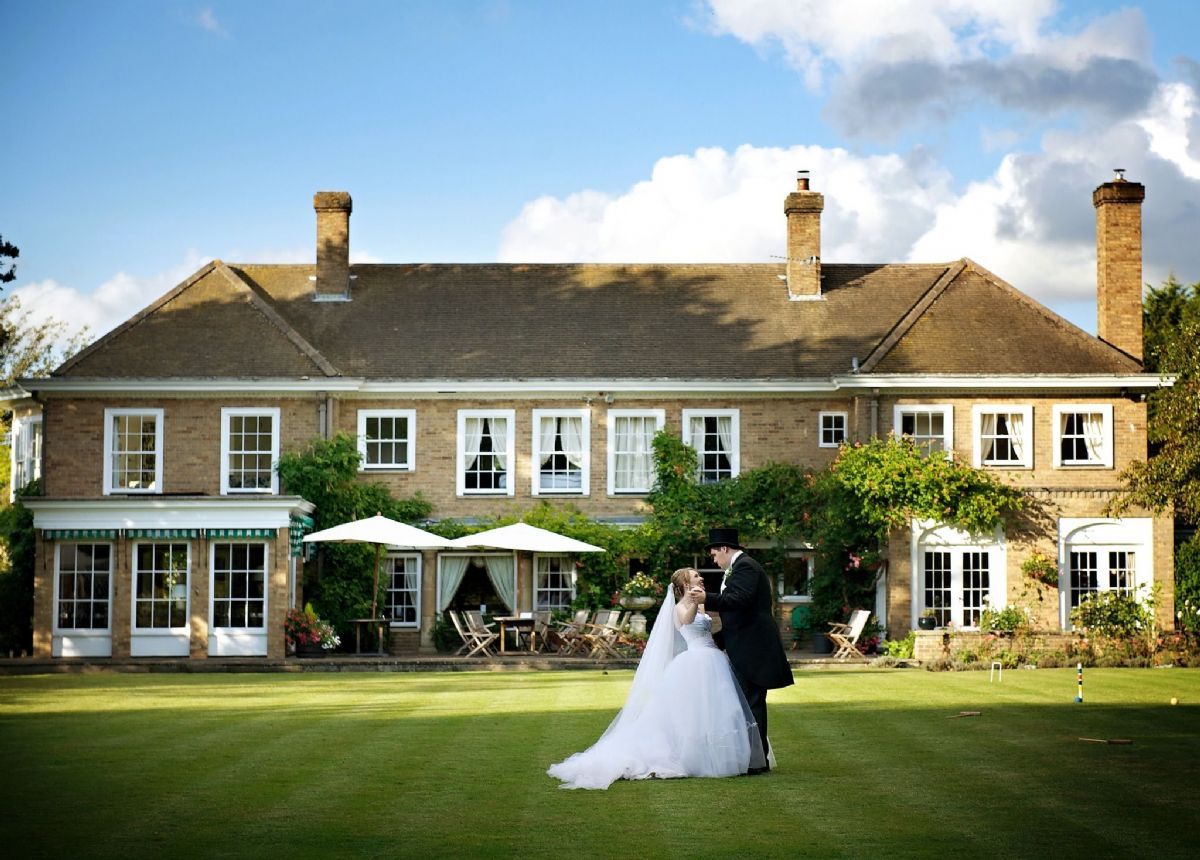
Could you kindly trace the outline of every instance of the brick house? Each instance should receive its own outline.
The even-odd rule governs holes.
[[[341,430],[359,436],[365,474],[403,496],[422,491],[439,519],[490,516],[544,500],[568,500],[593,517],[619,522],[639,518],[652,479],[648,440],[660,427],[679,434],[700,453],[702,480],[719,480],[775,460],[823,466],[843,441],[902,432],[1033,490],[1046,503],[1052,522],[1036,541],[962,534],[936,523],[916,523],[891,541],[887,576],[879,584],[877,614],[893,636],[912,628],[921,609],[935,605],[942,620],[970,629],[983,606],[1010,602],[1019,588],[1021,561],[1036,547],[1060,561],[1060,603],[1046,608],[1043,625],[1065,627],[1070,607],[1089,591],[1162,584],[1161,622],[1172,619],[1172,520],[1145,512],[1114,520],[1100,514],[1124,467],[1147,454],[1145,394],[1161,383],[1141,367],[1141,185],[1119,178],[1096,189],[1099,337],[1087,335],[969,259],[933,264],[824,264],[820,255],[821,196],[803,178],[785,200],[787,263],[742,265],[350,265],[348,193],[316,193],[317,265],[229,264],[215,260],[44,379],[22,380],[24,394],[13,398],[15,483],[41,473],[43,496],[29,499],[37,533],[35,653],[42,656],[283,656],[282,617],[296,599],[297,539],[313,506],[281,492],[271,465],[281,452]],[[511,610],[564,605],[574,596],[571,560],[550,554],[389,553],[389,606],[395,648],[428,649],[435,615],[464,589],[488,589],[488,576],[511,577]],[[805,599],[806,548],[796,547],[788,567],[775,573],[784,614]]]

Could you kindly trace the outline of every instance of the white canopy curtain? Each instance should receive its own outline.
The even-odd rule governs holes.
[[[438,582],[438,613],[444,612],[449,606],[453,599],[469,565],[471,559],[466,556],[456,556],[442,555],[439,559]]]
[[[512,555],[506,556],[484,556],[480,559],[485,565],[489,578],[499,597],[511,613],[515,610],[515,570],[514,559]]]

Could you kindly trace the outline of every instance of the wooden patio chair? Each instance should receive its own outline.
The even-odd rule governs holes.
[[[497,634],[485,628],[477,629],[472,623],[469,615],[464,614],[465,618],[461,620],[456,612],[448,610],[451,620],[465,645],[456,654],[468,657],[478,654],[482,656],[495,656],[496,650],[493,644],[498,638]]]
[[[857,641],[861,635],[870,616],[870,612],[866,610],[855,610],[846,624],[830,622],[830,631],[826,634],[836,647],[832,659],[844,660],[849,658],[862,656],[856,646]]]
[[[534,632],[538,650],[545,651],[549,648],[550,625],[552,614],[550,610],[534,611]]]
[[[588,609],[576,610],[573,620],[558,622],[555,632],[559,640],[558,653],[562,655],[569,655],[574,653],[583,646],[583,633],[592,616]]]
[[[587,625],[582,635],[589,649],[589,656],[599,659],[606,657],[620,658],[623,656],[617,651],[616,647],[621,635],[621,612],[616,610],[608,611],[602,610],[597,613],[595,621]]]

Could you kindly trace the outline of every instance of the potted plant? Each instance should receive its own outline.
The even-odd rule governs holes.
[[[623,586],[618,594],[618,602],[624,607],[638,611],[650,608],[657,604],[664,594],[664,586],[643,572],[639,572]]]
[[[285,640],[288,647],[299,657],[323,657],[339,645],[340,641],[332,625],[327,621],[320,619],[309,602],[303,609],[290,609],[285,618]]]
[[[1059,569],[1055,560],[1039,550],[1035,549],[1021,565],[1021,569],[1024,575],[1039,585],[1056,588],[1059,584]]]
[[[656,581],[644,572],[639,572],[624,585],[616,597],[616,602],[625,607],[635,611],[630,620],[630,632],[641,634],[646,631],[647,621],[642,610],[650,609],[660,601],[665,591],[664,585]]]
[[[918,627],[922,630],[934,630],[937,626],[937,617],[934,608],[926,608],[920,611],[918,619]]]

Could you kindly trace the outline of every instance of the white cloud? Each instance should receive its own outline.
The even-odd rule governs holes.
[[[1076,111],[1109,119],[1134,115],[1143,110],[1159,79],[1150,64],[1150,39],[1144,16],[1138,9],[1121,9],[1093,20],[1076,32],[1056,29],[1053,0],[1028,0],[999,3],[985,0],[708,0],[710,31],[727,34],[760,48],[780,45],[788,62],[802,73],[810,88],[817,88],[830,68],[836,72],[824,116],[845,134],[886,141],[902,130],[929,121],[943,122],[983,101],[1017,113],[1043,118]]]
[[[224,38],[228,38],[229,34],[228,32],[217,19],[211,7],[205,7],[200,10],[195,19],[195,23],[205,30],[209,32]]]
[[[1187,283],[1200,278],[1200,211],[1193,202],[1200,196],[1200,162],[1197,158],[1200,106],[1195,90],[1183,84],[1161,84],[1144,113],[1101,130],[1057,130],[1043,135],[1041,152],[1005,155],[992,175],[956,190],[947,171],[937,164],[897,154],[866,156],[821,147],[706,149],[658,160],[647,179],[618,194],[586,190],[561,198],[545,197],[529,202],[503,232],[499,259],[512,262],[770,262],[784,253],[786,225],[781,206],[799,168],[812,170],[813,189],[825,193],[821,253],[824,262],[941,262],[968,256],[1044,304],[1077,310],[1095,299],[1095,220],[1090,193],[1119,166],[1147,187],[1144,221],[1144,281],[1159,284],[1173,270]]]
[[[761,148],[745,145],[731,153],[719,148],[698,149],[694,154],[663,158],[654,165],[650,178],[615,196],[587,189],[562,199],[546,196],[530,202],[503,232],[498,258],[512,262],[689,262],[769,261],[785,252],[784,196],[795,187],[795,170],[810,169],[816,190],[827,191],[824,220],[825,260],[887,260],[903,254],[946,193],[947,174],[919,166],[897,155],[862,157],[843,150],[817,147]]]

